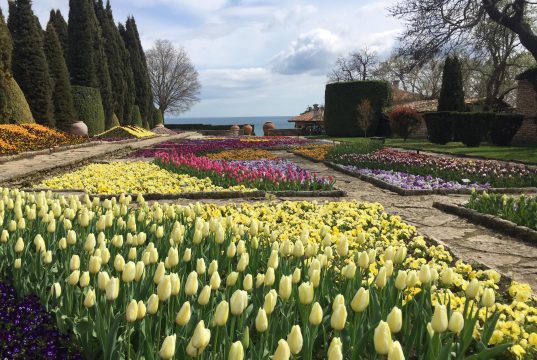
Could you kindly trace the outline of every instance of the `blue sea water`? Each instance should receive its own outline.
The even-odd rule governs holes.
[[[290,123],[287,121],[295,116],[259,116],[257,117],[199,117],[195,118],[183,117],[166,117],[165,122],[167,124],[193,124],[216,125],[231,125],[235,124],[242,125],[248,124],[255,125],[255,130],[257,135],[263,135],[263,124],[268,121],[272,121],[275,125],[277,129],[290,129],[294,127],[294,123]]]

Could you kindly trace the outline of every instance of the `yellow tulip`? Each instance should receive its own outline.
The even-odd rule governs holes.
[[[233,271],[234,272],[229,273],[226,279],[226,287],[231,287],[235,286],[236,283],[239,275],[238,273]]]
[[[184,302],[177,315],[175,320],[177,325],[181,326],[185,326],[189,321],[191,317],[191,308],[190,304],[187,300],[186,302]]]
[[[312,303],[313,302],[314,294],[314,289],[312,284],[308,282],[307,283],[303,283],[298,287],[299,297],[300,303],[303,305],[308,305]]]
[[[440,275],[440,280],[442,284],[446,286],[450,286],[453,282],[453,272],[452,268],[446,268]]]
[[[136,266],[133,261],[129,261],[125,266],[122,273],[122,281],[126,283],[130,283],[131,282],[135,279],[136,271]]]
[[[282,276],[280,279],[278,295],[283,299],[281,300],[288,300],[290,297],[292,293],[292,280],[291,276]]]
[[[161,261],[158,265],[156,270],[155,271],[153,278],[154,283],[158,285],[161,282],[165,275],[165,264],[162,262]]]
[[[236,250],[237,252],[236,246],[234,242],[231,242],[227,249],[226,254],[228,258],[233,258],[236,254]]]
[[[489,288],[487,288],[486,290],[485,288],[483,295],[481,299],[481,302],[484,307],[492,307],[495,303],[495,294],[493,289]]]
[[[292,276],[292,283],[294,284],[298,284],[301,280],[301,268],[295,268],[295,269]]]
[[[210,299],[211,293],[211,288],[209,285],[205,285],[207,286],[204,286],[198,297],[198,304],[202,306],[203,306],[207,305]]]
[[[303,339],[300,326],[296,325],[294,325],[291,329],[291,330],[287,337],[287,342],[289,346],[291,353],[295,355],[299,354],[302,349],[303,345]]]
[[[19,258],[15,260],[14,264],[14,268],[16,269],[20,269],[22,265],[22,260]]]
[[[192,296],[196,294],[197,294],[198,288],[198,277],[197,272],[193,271],[188,275],[187,280],[185,286],[185,292],[187,296]]]
[[[50,292],[51,296],[56,297],[54,298],[58,298],[61,296],[62,290],[60,284],[57,282],[51,286],[51,290]]]
[[[236,341],[231,345],[228,357],[228,360],[243,360],[244,358],[244,349],[242,344],[241,341]]]
[[[83,304],[85,308],[90,308],[94,306],[96,297],[95,291],[93,289],[89,289],[87,293],[84,300]]]
[[[396,334],[401,331],[402,325],[402,312],[398,307],[394,307],[387,317],[387,322],[389,326],[390,330],[392,334]]]
[[[315,302],[312,307],[309,317],[309,323],[312,325],[317,326],[321,324],[323,317],[323,312],[322,308],[318,302]]]
[[[167,275],[162,278],[162,279],[160,283],[158,284],[157,289],[157,294],[159,298],[160,301],[164,302],[168,300],[170,298],[171,294],[171,282],[170,277],[171,276]]]
[[[376,328],[374,332],[374,344],[376,352],[380,355],[386,355],[388,354],[392,344],[392,341],[390,329],[388,323],[381,320],[379,324]]]
[[[197,325],[194,330],[194,332],[191,341],[192,341],[192,345],[197,349],[204,349],[208,344],[210,340],[211,334],[210,330],[205,328],[205,324],[203,320],[201,320]]]
[[[331,318],[331,327],[336,330],[339,331],[343,330],[345,327],[347,317],[347,313],[346,306],[341,304],[336,306],[332,313]]]
[[[456,334],[458,334],[463,330],[464,326],[464,318],[461,312],[457,311],[454,311],[451,316],[449,320],[448,329],[452,332]]]
[[[211,276],[216,272],[218,271],[218,262],[216,260],[212,260],[210,264],[209,265],[208,271],[208,275]]]
[[[80,271],[78,270],[74,270],[69,276],[67,280],[68,284],[72,286],[74,286],[78,284],[80,277]]]
[[[430,283],[432,279],[431,278],[431,270],[429,266],[430,265],[425,264],[421,266],[419,274],[419,279],[422,284],[426,285]]]
[[[389,351],[388,354],[388,360],[405,360],[405,357],[401,346],[399,342],[395,341],[391,346]]]
[[[160,349],[159,354],[160,358],[167,360],[173,358],[175,354],[176,340],[176,336],[174,333],[173,335],[167,336],[164,340]]]
[[[15,245],[14,250],[17,253],[21,253],[24,249],[24,243],[23,239],[19,237]]]
[[[358,264],[361,269],[367,269],[369,266],[369,257],[367,253],[365,252],[361,252],[358,257]]]
[[[247,274],[244,278],[243,283],[243,289],[248,292],[252,290],[253,286],[253,277],[251,274]]]
[[[356,312],[360,313],[363,312],[368,307],[370,299],[369,294],[369,290],[365,290],[363,287],[358,290],[353,299],[351,303],[351,307],[355,313]]]
[[[145,271],[145,265],[143,261],[138,261],[135,266],[135,274],[134,279],[137,283],[138,282],[143,278]]]
[[[407,285],[407,272],[402,270],[399,270],[398,274],[395,281],[395,286],[398,290],[402,291],[405,290],[405,289]]]
[[[277,250],[273,250],[269,258],[267,265],[270,268],[277,269],[279,265],[279,257],[278,252]]]
[[[345,278],[350,280],[353,279],[354,279],[357,268],[355,264],[352,262],[342,268],[342,274]]]
[[[147,305],[147,311],[148,313],[153,315],[157,313],[159,305],[159,298],[157,294],[153,294],[149,297]]]
[[[236,290],[232,295],[230,301],[231,313],[236,316],[240,316],[248,306],[248,296],[246,291],[240,290]]]
[[[275,308],[277,301],[277,294],[275,290],[271,289],[266,295],[264,299],[264,303],[263,308],[268,315],[271,315]]]
[[[83,272],[80,277],[79,282],[80,287],[84,288],[88,286],[90,282],[90,276],[89,272],[85,271],[87,272]]]
[[[138,308],[137,319],[140,320],[144,318],[146,314],[147,308],[146,310],[146,306],[142,300],[138,301],[137,308]]]
[[[117,272],[122,272],[124,268],[125,264],[125,261],[123,257],[119,254],[117,254],[114,260],[114,267]]]
[[[478,280],[474,278],[468,284],[466,290],[466,295],[468,299],[475,299],[479,295],[481,288],[481,286]]]
[[[258,288],[264,285],[265,274],[260,274],[259,272],[256,277],[256,288]]]
[[[88,234],[88,235],[84,244],[84,250],[89,253],[93,252],[94,249],[96,245],[96,241],[95,236],[93,233]]]
[[[339,337],[334,337],[331,342],[328,349],[328,357],[327,355],[328,360],[343,360],[343,356],[342,349],[343,346],[341,341]]]
[[[105,291],[106,290],[106,286],[109,280],[110,280],[109,276],[107,272],[99,272],[98,277],[98,287],[101,291]]]
[[[419,279],[417,274],[416,271],[412,270],[410,270],[407,275],[407,286],[408,288],[412,288],[416,286],[418,283]]]
[[[289,360],[289,359],[291,355],[289,346],[286,340],[282,339],[278,340],[278,345],[273,357],[273,360]]]
[[[188,248],[186,249],[185,250],[185,251],[183,255],[183,262],[190,262],[191,260],[191,250],[192,249]]]
[[[214,321],[215,325],[220,327],[225,325],[227,323],[229,314],[229,305],[228,301],[222,300],[218,305],[216,308],[214,317]]]
[[[431,325],[435,333],[441,333],[445,332],[448,328],[448,321],[447,310],[445,305],[437,305],[436,304],[434,313],[432,318]]]
[[[127,322],[134,322],[137,320],[138,316],[138,302],[137,304],[136,300],[131,300],[127,308],[126,315]]]
[[[173,247],[171,247],[168,252],[168,265],[169,263],[170,267],[174,267],[179,264],[179,258],[178,249]]]
[[[387,282],[387,271],[386,267],[381,267],[379,271],[375,280],[375,284],[379,290],[385,287]]]
[[[113,277],[108,281],[107,281],[105,289],[105,295],[107,300],[111,301],[116,300],[119,294],[119,279],[115,277]]]
[[[171,286],[171,295],[173,295],[174,296],[179,294],[181,285],[179,277],[176,273],[169,274]]]
[[[275,269],[271,267],[269,267],[266,272],[265,274],[264,281],[264,285],[266,286],[270,286],[274,285],[275,281]]]
[[[206,270],[206,265],[204,259],[200,258],[196,260],[196,273],[197,271],[198,275],[201,275],[205,274]]]
[[[395,264],[402,264],[405,259],[407,255],[407,248],[404,246],[397,249],[396,254],[393,260]]]
[[[264,309],[260,308],[258,311],[255,321],[256,330],[260,333],[261,333],[265,332],[268,328],[268,320],[267,315]]]

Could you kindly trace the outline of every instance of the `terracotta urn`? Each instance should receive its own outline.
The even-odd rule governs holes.
[[[75,135],[82,136],[88,136],[88,126],[82,121],[78,121],[71,124],[70,132]]]
[[[247,124],[243,126],[244,134],[245,135],[252,135],[253,129],[253,127],[251,125]]]
[[[230,129],[234,135],[239,135],[240,129],[239,125],[235,124],[233,124]]]
[[[268,121],[264,123],[263,128],[264,136],[269,136],[269,131],[272,130],[276,129],[276,127],[274,123],[270,121]]]

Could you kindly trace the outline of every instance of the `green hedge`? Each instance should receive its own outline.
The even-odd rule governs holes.
[[[491,112],[460,112],[458,113],[453,113],[454,124],[453,122],[455,137],[458,139],[465,145],[469,147],[478,147],[486,136],[487,136],[489,124],[495,119],[495,114]]]
[[[363,100],[368,99],[371,103],[374,113],[373,125],[367,130],[367,134],[375,135],[382,117],[383,109],[389,105],[391,100],[391,85],[383,81],[359,81],[355,82],[335,83],[326,85],[325,98],[325,127],[327,135],[332,136],[364,136],[364,129],[360,129],[357,119],[357,107]]]
[[[35,123],[33,116],[28,103],[21,89],[14,78],[9,75],[6,79],[5,96],[6,94],[6,106],[5,113],[0,115],[0,123],[9,124],[16,124]]]
[[[162,113],[159,109],[155,108],[153,110],[153,125],[156,126],[162,124],[164,124],[164,119]]]
[[[142,127],[143,127],[143,122],[139,106],[137,105],[133,105],[132,110],[132,119],[131,124],[135,126]]]
[[[428,138],[430,142],[437,144],[444,145],[451,141],[453,137],[453,112],[432,112],[430,113],[425,113],[424,116],[426,122],[428,133]]]
[[[523,115],[517,114],[496,114],[495,118],[489,126],[489,136],[490,140],[494,145],[501,146],[506,146],[510,145],[514,137],[520,128],[522,124],[523,120]]]
[[[85,122],[88,127],[89,136],[93,136],[101,133],[105,131],[105,115],[100,93],[100,89],[80,86],[72,86],[73,97],[75,109],[80,120]]]

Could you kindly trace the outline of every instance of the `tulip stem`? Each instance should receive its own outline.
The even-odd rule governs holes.
[[[220,328],[218,325],[216,328],[215,340],[212,351],[212,360],[216,359],[217,350],[218,346],[219,342],[218,344],[219,338]]]

